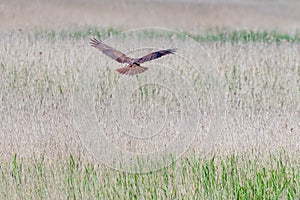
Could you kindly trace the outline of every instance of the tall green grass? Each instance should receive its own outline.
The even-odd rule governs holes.
[[[102,165],[87,161],[79,157],[70,156],[49,164],[42,156],[31,159],[22,159],[15,154],[10,162],[2,162],[0,165],[0,195],[1,199],[117,199],[295,199],[299,197],[300,193],[300,181],[299,160],[293,158],[285,153],[278,154],[272,154],[268,157],[262,158],[252,154],[220,156],[215,156],[202,159],[198,155],[192,154],[175,162],[169,166],[158,171],[142,174],[134,174],[123,172],[113,170]]]

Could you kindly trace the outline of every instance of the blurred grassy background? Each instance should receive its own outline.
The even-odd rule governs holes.
[[[300,137],[300,41],[299,37],[300,5],[298,1],[188,1],[137,1],[55,0],[50,1],[42,0],[1,0],[0,5],[0,177],[0,199],[7,199],[64,199],[89,198],[112,199],[141,199],[145,198],[174,199],[179,198],[224,199],[293,199],[299,197],[300,191],[299,157]],[[220,76],[225,80],[224,90],[226,94],[224,126],[220,135],[213,139],[213,150],[210,155],[203,159],[200,152],[202,143],[201,138],[196,140],[189,151],[178,161],[158,172],[145,174],[131,174],[115,171],[102,165],[89,154],[83,146],[74,128],[72,102],[73,92],[82,62],[94,50],[88,44],[89,37],[96,36],[103,39],[127,29],[148,26],[157,26],[179,30],[189,35],[201,44],[218,64]],[[110,89],[119,78],[112,67],[103,66],[101,83]],[[207,131],[210,116],[209,109],[202,106],[202,129]],[[112,138],[116,144],[143,149],[142,145],[135,146],[121,137]],[[145,38],[157,36],[145,32]],[[199,56],[199,68],[205,65]],[[152,45],[162,45],[159,40]],[[188,53],[193,54],[195,49],[190,49]],[[102,100],[101,91],[98,98]],[[117,41],[109,45],[117,45]],[[133,43],[141,40],[132,40]]]
[[[124,29],[142,27],[164,27],[171,28],[192,33],[202,33],[208,30],[232,30],[243,29],[256,31],[271,30],[275,30],[287,33],[295,33],[299,28],[300,15],[299,12],[300,5],[299,1],[275,1],[268,0],[258,1],[252,0],[246,1],[230,0],[232,1],[210,0],[179,1],[147,0],[103,0],[99,1],[93,0],[50,0],[33,0],[29,1],[17,0],[2,0],[0,4],[0,25],[1,29],[31,29],[52,28],[54,29],[86,25],[106,28],[111,27],[120,29]]]

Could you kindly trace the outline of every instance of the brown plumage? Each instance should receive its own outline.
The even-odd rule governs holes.
[[[140,58],[131,58],[127,56],[123,53],[107,45],[102,41],[95,38],[90,39],[90,45],[96,48],[104,53],[104,54],[120,63],[125,63],[129,64],[122,68],[117,69],[116,71],[122,74],[132,76],[132,75],[136,75],[144,72],[149,68],[141,66],[139,65],[142,64],[142,63],[153,60],[168,54],[174,54],[175,51],[176,53],[176,49],[169,49],[152,52],[151,53]]]

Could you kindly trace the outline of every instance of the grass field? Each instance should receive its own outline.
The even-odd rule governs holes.
[[[299,196],[299,166],[297,155],[299,144],[299,96],[300,91],[299,54],[299,35],[282,35],[274,33],[248,33],[247,37],[244,32],[223,33],[216,33],[212,35],[198,35],[192,36],[201,43],[220,65],[220,72],[225,81],[224,89],[227,95],[226,102],[226,115],[223,129],[213,145],[215,149],[204,159],[200,153],[203,141],[200,136],[192,145],[192,149],[181,159],[161,171],[144,174],[132,174],[117,172],[102,165],[86,152],[77,135],[72,122],[72,101],[73,91],[84,55],[93,50],[87,45],[90,34],[105,37],[112,30],[103,30],[99,32],[93,32],[89,29],[73,32],[64,31],[45,33],[2,33],[1,55],[1,148],[1,194],[3,198],[81,198],[155,198],[191,198],[195,195],[201,198],[287,198],[292,199]],[[111,85],[120,77],[109,68],[105,68],[103,72],[110,75],[103,78],[104,84]],[[116,145],[122,145],[125,140],[117,136],[113,139]],[[140,149],[143,144],[133,147]],[[112,33],[119,33],[116,29]],[[201,108],[208,112],[207,108]]]
[[[18,0],[0,4],[0,22],[4,27],[0,34],[0,199],[296,199],[300,197],[300,165],[299,161],[300,131],[300,35],[297,29],[297,6],[293,7],[289,4],[281,6],[290,8],[289,15],[284,10],[281,17],[277,4],[273,4],[258,16],[262,18],[257,27],[250,20],[257,4],[246,5],[242,4],[230,5],[217,4],[215,8],[220,12],[232,14],[222,25],[212,22],[219,17],[209,13],[196,15],[203,7],[213,9],[211,4],[187,4],[177,27],[167,16],[179,10],[181,4],[173,4],[166,15],[155,15],[163,8],[147,1],[147,9],[155,9],[149,14],[152,18],[148,20],[140,19],[137,24],[146,26],[155,25],[156,17],[164,17],[159,25],[184,30],[183,33],[162,35],[157,32],[142,31],[127,40],[122,37],[113,38],[122,35],[122,31],[134,26],[131,22],[123,23],[125,19],[132,19],[132,14],[126,14],[123,20],[104,18],[102,26],[93,26],[85,21],[97,16],[92,5],[102,6],[103,2],[90,1],[91,5],[83,4],[83,10],[91,11],[82,18],[77,17],[79,1],[70,6],[64,0],[58,11],[59,21],[47,21],[57,2],[53,4],[39,1],[21,9],[16,4]],[[130,173],[110,168],[91,152],[75,124],[74,97],[81,97],[77,89],[84,86],[89,94],[95,92],[96,103],[94,108],[98,122],[103,122],[106,132],[105,136],[112,145],[137,153],[145,153],[157,150],[166,146],[172,141],[178,127],[178,101],[170,89],[165,90],[159,85],[144,86],[135,90],[130,99],[131,105],[138,109],[131,111],[131,120],[142,126],[148,123],[155,125],[161,123],[146,115],[160,110],[160,105],[165,106],[171,125],[161,131],[162,135],[154,136],[148,141],[127,137],[113,124],[112,115],[102,115],[110,108],[114,85],[123,79],[114,69],[121,67],[118,63],[112,62],[89,45],[89,39],[94,36],[103,39],[111,45],[132,55],[141,55],[151,48],[178,47],[178,55],[194,61],[194,69],[202,73],[195,74],[192,67],[185,67],[176,55],[147,64],[149,68],[145,77],[162,64],[177,62],[173,67],[179,73],[189,79],[199,106],[199,120],[200,124],[190,148],[169,165],[146,173]],[[204,17],[209,15],[205,32],[197,27],[205,23],[200,20],[199,24],[185,23],[190,16]],[[234,15],[230,11],[235,9],[238,13],[247,10],[241,20],[242,27],[232,28]],[[21,26],[27,17],[34,17],[37,12],[28,12],[41,7],[47,10],[27,26]],[[131,0],[128,5],[123,3],[116,9],[121,13],[129,7],[140,8],[141,4]],[[185,84],[174,76],[171,83],[175,88],[184,89]],[[188,36],[197,42],[205,51],[199,51],[184,38]],[[81,80],[84,72],[91,70],[90,66],[95,66],[95,71],[88,72],[94,76]],[[14,6],[25,15],[24,19],[10,11]],[[214,111],[213,102],[221,102],[222,109]],[[272,15],[279,20],[269,24]],[[161,103],[156,110],[152,108],[153,103]],[[117,4],[114,2],[108,5],[109,11]],[[68,13],[73,17],[62,20]],[[267,5],[260,5],[260,9],[265,10]],[[61,8],[66,8],[66,14],[62,14]],[[183,140],[177,147],[186,145]],[[210,123],[219,115],[215,124]],[[250,29],[242,29],[246,23]],[[142,82],[142,78],[131,78]],[[146,44],[145,49],[137,48]],[[167,6],[166,2],[157,5]],[[287,23],[281,23],[284,17]],[[66,24],[71,26],[59,27]],[[139,112],[141,108],[145,113]]]
[[[66,157],[56,162],[50,162],[43,157],[34,157],[30,159],[20,159],[16,156],[12,158],[11,162],[1,163],[1,199],[38,199],[297,199],[299,195],[300,185],[299,160],[296,161],[286,154],[272,154],[267,158],[262,160],[254,155],[233,155],[221,158],[215,157],[208,159],[202,159],[196,155],[191,155],[187,158],[181,159],[170,166],[158,171],[145,174],[135,174],[119,172],[91,162],[84,162],[82,158]]]

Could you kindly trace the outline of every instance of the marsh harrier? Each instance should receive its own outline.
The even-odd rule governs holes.
[[[175,49],[169,49],[152,52],[140,58],[131,58],[127,56],[121,52],[107,45],[102,41],[95,38],[90,39],[90,45],[96,48],[109,57],[115,60],[120,63],[124,63],[128,64],[126,66],[122,68],[116,69],[116,71],[122,74],[131,76],[139,74],[144,72],[149,68],[141,66],[142,63],[156,59],[168,54],[173,54],[177,50]]]

